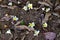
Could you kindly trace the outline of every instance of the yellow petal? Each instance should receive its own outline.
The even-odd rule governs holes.
[[[16,21],[19,19],[15,16],[14,18],[13,16],[13,20]]]
[[[35,26],[34,22],[30,23],[29,22],[29,27],[33,28]]]
[[[32,4],[28,4],[28,8],[31,9],[33,9],[33,5]]]
[[[47,23],[45,23],[44,22],[43,27],[47,27]]]
[[[16,18],[13,18],[13,20],[16,20]]]

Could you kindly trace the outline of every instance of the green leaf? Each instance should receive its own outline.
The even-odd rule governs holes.
[[[22,19],[20,23],[22,25],[24,25],[25,23]]]

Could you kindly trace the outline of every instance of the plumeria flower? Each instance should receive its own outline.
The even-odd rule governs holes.
[[[15,21],[19,20],[18,19],[18,17],[14,16],[13,19]]]
[[[5,33],[7,34],[11,34],[11,30],[10,29]]]
[[[33,28],[35,25],[35,23],[33,22],[28,24],[30,25],[27,27],[29,27]]]
[[[11,6],[12,6],[12,2],[9,2],[8,5]]]
[[[35,30],[34,32],[34,36],[38,36],[38,35],[40,31],[38,30],[39,31]]]
[[[26,12],[28,10],[27,6],[24,6],[23,8]]]
[[[33,9],[33,4],[30,4],[29,2],[28,7],[29,9]]]
[[[50,8],[46,8],[46,12],[49,12],[50,10]]]
[[[44,24],[43,22],[43,27],[47,27],[48,26],[46,22]]]

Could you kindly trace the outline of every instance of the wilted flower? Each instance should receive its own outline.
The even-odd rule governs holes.
[[[14,16],[13,19],[15,21],[19,20],[18,19],[18,17]]]
[[[35,30],[34,32],[34,36],[38,36],[38,35],[40,31],[38,30],[39,31]]]
[[[56,36],[56,33],[52,32],[46,32],[45,34],[44,32],[45,38],[47,40],[54,40]]]
[[[43,27],[47,27],[47,23],[45,23],[47,22],[43,23]]]
[[[30,25],[27,27],[29,27],[33,28],[35,25],[35,23],[33,22],[28,24]]]

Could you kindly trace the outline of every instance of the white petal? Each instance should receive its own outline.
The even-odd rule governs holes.
[[[9,30],[5,33],[7,34],[11,34],[11,31]]]
[[[46,12],[49,12],[50,10],[50,8],[48,8],[47,7]]]
[[[7,4],[11,6],[12,6],[12,2],[11,2],[9,3]]]
[[[36,23],[32,22],[32,25],[35,26],[35,24]]]
[[[15,19],[18,20],[18,18]]]
[[[38,35],[40,31],[39,30],[37,31],[35,30],[34,36],[38,36]]]
[[[43,12],[45,9],[46,8],[42,8]]]
[[[25,6],[22,8],[26,11],[27,10],[27,6]]]
[[[18,5],[19,4],[22,2],[18,1]]]

